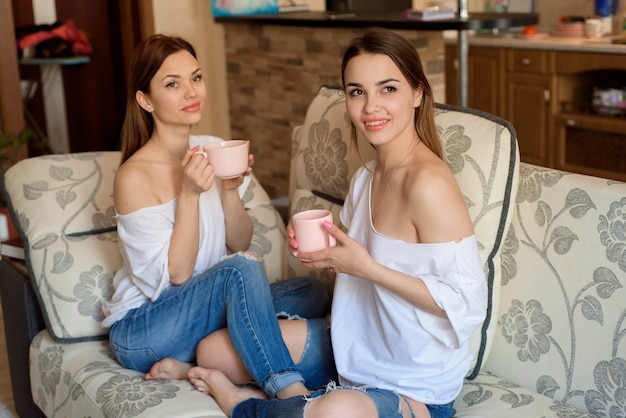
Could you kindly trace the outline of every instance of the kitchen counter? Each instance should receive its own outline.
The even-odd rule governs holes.
[[[506,32],[495,34],[470,34],[468,37],[469,46],[494,47],[544,50],[557,51],[564,51],[619,54],[626,54],[626,44],[616,44],[610,43],[614,39],[625,39],[621,36],[604,37],[598,40],[591,40],[583,37],[579,38],[558,37],[549,35],[547,37],[539,39],[518,38],[515,33]],[[456,45],[457,41],[456,33],[451,33],[445,32],[444,37],[446,44]]]
[[[531,13],[470,13],[468,18],[457,18],[425,21],[417,20],[409,20],[405,18],[402,11],[386,11],[384,12],[304,12],[218,17],[214,18],[216,23],[235,23],[311,27],[356,28],[364,28],[370,26],[378,26],[390,29],[403,30],[441,31],[446,30],[501,29],[512,27],[518,27],[537,23],[538,15]]]
[[[501,116],[513,124],[516,129],[521,160],[531,164],[617,180],[624,180],[626,163],[625,147],[626,133],[626,117],[614,103],[621,99],[602,99],[598,92],[606,91],[619,93],[626,78],[626,45],[610,43],[618,37],[606,37],[595,41],[582,37],[545,36],[541,39],[525,39],[512,33],[474,34],[468,36],[469,52],[469,106],[481,110]],[[446,52],[446,102],[454,104],[456,99],[449,91],[456,81],[456,40],[449,35],[444,37]]]

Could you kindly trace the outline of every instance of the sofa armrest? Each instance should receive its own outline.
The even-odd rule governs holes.
[[[32,401],[29,368],[29,348],[31,340],[37,333],[46,327],[35,295],[32,289],[29,279],[24,270],[20,271],[19,261],[3,259],[0,262],[0,294],[1,298],[6,342],[15,408],[20,417],[44,417],[43,413]]]

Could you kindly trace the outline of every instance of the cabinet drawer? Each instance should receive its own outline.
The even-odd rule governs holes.
[[[551,72],[551,68],[550,63],[552,55],[550,52],[544,51],[514,49],[507,51],[507,70],[513,72],[531,73],[540,74],[547,74]]]
[[[626,181],[626,121],[619,119],[614,120],[604,117],[576,115],[559,115],[557,119],[557,147],[556,168],[567,171],[574,172],[622,181]]]
[[[580,73],[592,71],[615,70],[619,70],[626,71],[626,60],[623,53],[607,54],[572,52],[559,52],[555,54],[555,69],[558,74],[574,75]]]

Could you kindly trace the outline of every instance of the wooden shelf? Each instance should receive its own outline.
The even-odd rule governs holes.
[[[580,102],[561,101],[561,114],[573,116],[587,116],[603,118],[614,120],[626,120],[626,108],[614,107],[605,107],[597,109],[590,103]]]
[[[76,65],[85,64],[90,61],[90,57],[86,56],[73,56],[75,57],[55,58],[30,58],[20,59],[19,62],[20,65]]]

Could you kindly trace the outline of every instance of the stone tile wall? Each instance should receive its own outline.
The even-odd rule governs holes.
[[[361,29],[298,27],[232,23],[224,25],[231,127],[233,138],[251,139],[251,152],[255,155],[254,173],[272,198],[288,196],[291,147],[291,134],[294,127],[303,123],[307,108],[320,86],[324,84],[340,85],[340,69],[342,53],[351,40],[361,33]],[[419,52],[437,100],[443,102],[445,97],[444,78],[444,42],[441,32],[423,32],[404,30],[398,32],[411,41]]]

